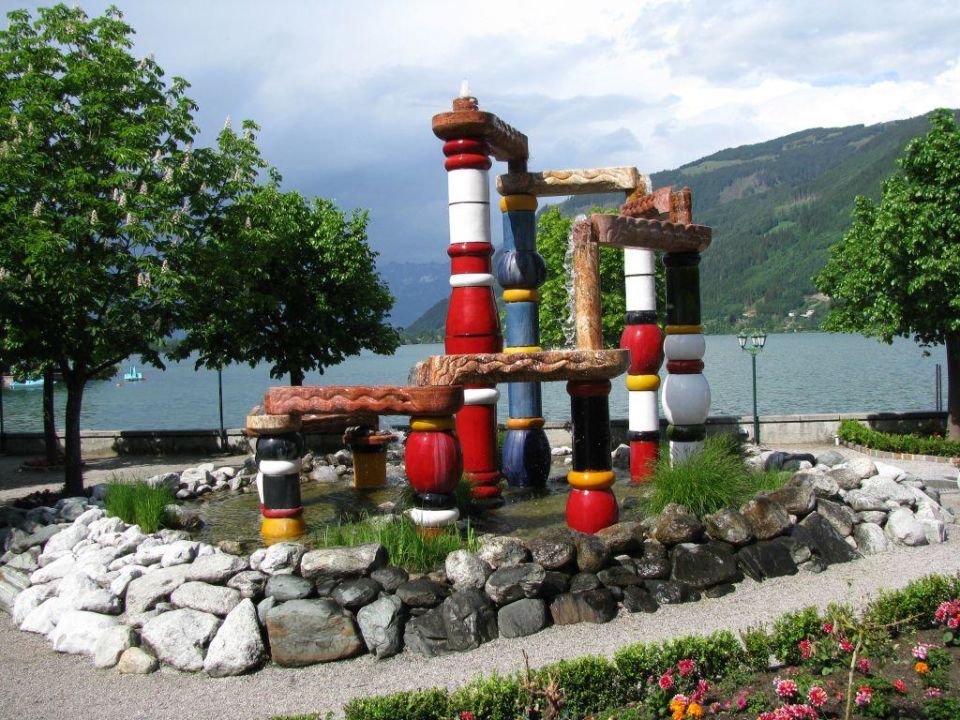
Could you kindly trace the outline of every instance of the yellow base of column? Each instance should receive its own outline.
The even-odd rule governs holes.
[[[261,524],[261,535],[266,545],[271,545],[278,542],[293,540],[305,534],[306,530],[306,524],[301,515],[290,518],[263,518]]]
[[[386,485],[386,452],[355,452],[353,456],[354,478],[353,487],[359,489],[379,488]]]

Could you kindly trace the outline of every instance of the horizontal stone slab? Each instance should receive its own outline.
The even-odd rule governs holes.
[[[712,234],[711,227],[692,224],[680,224],[655,219],[593,214],[590,219],[593,230],[592,238],[602,246],[625,248],[641,248],[659,250],[667,252],[701,252],[710,246]]]
[[[520,382],[532,382],[609,380],[625,372],[629,361],[629,351],[617,349],[603,350],[562,350],[526,353],[503,353],[448,355],[432,356],[417,364],[414,370],[415,381],[420,385],[451,385]]]
[[[527,136],[503,121],[494,114],[476,109],[458,109],[435,115],[432,120],[432,128],[435,135],[442,140],[452,140],[464,138],[482,138],[487,142],[493,155],[497,160],[506,162],[515,161],[526,161],[529,156]]]
[[[301,386],[297,387],[274,387],[269,389],[264,398],[264,408],[267,415],[283,415],[365,413],[380,415],[421,415],[425,416],[450,415],[458,411],[463,405],[463,387],[389,386]]]
[[[598,193],[633,192],[641,182],[638,170],[633,167],[556,170],[546,170],[538,172],[508,173],[497,177],[497,190],[501,195],[528,194],[540,197],[575,195]]]

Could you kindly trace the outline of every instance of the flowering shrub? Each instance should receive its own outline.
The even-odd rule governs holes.
[[[826,692],[822,687],[815,685],[809,689],[807,696],[808,703],[815,708],[819,708],[826,704],[828,697]]]
[[[859,706],[869,705],[871,703],[873,690],[870,685],[865,685],[858,688],[855,698],[855,703]]]
[[[791,699],[798,695],[798,687],[795,681],[788,679],[782,679],[779,677],[774,678],[774,686],[777,696],[783,699]]]
[[[761,714],[757,720],[802,720],[807,719],[816,720],[817,716],[816,709],[806,704],[788,704],[775,709],[775,710]]]
[[[955,632],[960,626],[960,600],[955,599],[948,602],[944,602],[940,604],[935,613],[935,621],[941,625],[945,625],[947,629],[944,635],[944,642],[949,645],[956,645],[960,644],[960,635]]]

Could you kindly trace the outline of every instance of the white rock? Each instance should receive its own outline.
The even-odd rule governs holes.
[[[116,533],[121,533],[126,529],[126,525],[120,518],[114,517],[107,517],[95,521],[89,524],[89,531],[87,537],[91,540],[98,542],[105,536]]]
[[[883,477],[898,481],[907,475],[901,468],[885,463],[878,461],[873,461],[878,475]]]
[[[880,525],[873,523],[861,523],[853,527],[853,534],[856,541],[858,550],[865,555],[875,554],[887,551],[889,548],[889,542]]]
[[[267,547],[257,567],[253,565],[253,556],[251,556],[251,568],[259,570],[269,575],[278,574],[292,574],[296,569],[305,551],[305,547],[299,543],[281,542]]]
[[[115,571],[123,569],[125,567],[132,566],[145,567],[141,565],[137,565],[136,560],[136,556],[132,554],[127,554],[116,559],[107,566],[110,571]]]
[[[159,568],[145,574],[141,577],[135,579],[128,585],[126,595],[126,611],[132,614],[144,612],[154,607],[157,602],[164,600],[177,588],[185,582],[188,566],[180,565],[166,568]]]
[[[69,610],[63,614],[55,629],[48,636],[52,643],[54,651],[75,654],[93,654],[96,643],[101,634],[108,628],[117,626],[117,620],[109,616],[87,611]]]
[[[266,548],[257,548],[249,557],[249,564],[251,569],[255,570],[259,570],[262,562],[266,555]]]
[[[178,669],[186,671],[196,671],[203,668],[204,650],[215,634],[220,625],[220,620],[212,615],[191,609],[179,609],[159,615],[147,621],[142,628],[141,636],[143,641],[156,655],[162,661]]]
[[[106,516],[105,510],[98,508],[91,508],[79,516],[74,522],[74,524],[86,526],[93,522]]]
[[[59,551],[67,551],[71,550],[79,543],[86,538],[87,532],[87,526],[82,524],[75,523],[50,538],[44,548],[44,553],[51,553]]]
[[[144,541],[138,548],[134,555],[134,562],[139,565],[147,566],[159,563],[169,548],[168,546],[161,544],[155,544]]]
[[[197,552],[197,558],[199,558],[215,554],[217,553],[217,549],[213,546],[205,543],[200,543]]]
[[[240,603],[240,592],[231,588],[209,584],[201,582],[191,581],[183,584],[173,592],[170,598],[172,603],[178,607],[192,609],[224,617]]]
[[[919,521],[924,529],[925,536],[929,544],[937,544],[945,542],[947,538],[947,532],[945,524],[938,520],[931,520],[923,519]]]
[[[237,573],[247,568],[247,560],[231,554],[223,553],[217,553],[198,557],[191,565],[187,576],[189,580],[193,580],[215,584],[221,584]]]
[[[868,457],[856,457],[848,460],[844,463],[845,467],[858,475],[862,479],[868,478],[877,474],[877,467]]]
[[[16,597],[12,611],[12,621],[17,627],[21,626],[28,614],[45,601],[55,596],[59,583],[56,581],[40,585],[33,585],[20,592]]]
[[[67,603],[59,597],[50,597],[27,614],[19,627],[23,631],[47,635],[54,629],[61,618],[69,609]]]
[[[146,570],[143,566],[133,565],[127,565],[119,570],[116,578],[112,580],[109,588],[110,592],[118,597],[123,598],[130,583],[135,579],[142,576]]]
[[[173,543],[162,556],[159,564],[163,567],[169,567],[189,563],[196,558],[199,547],[199,543],[192,541],[180,540]]]
[[[562,456],[567,456],[572,454],[572,448],[565,446],[559,446],[551,449],[551,455],[555,457]]]
[[[154,672],[157,668],[159,664],[157,658],[138,647],[131,647],[122,654],[117,664],[117,668],[118,672],[126,674],[146,674]]]
[[[912,505],[916,502],[915,497],[915,489],[902,486],[890,478],[877,476],[866,479],[862,481],[861,486],[862,490],[885,500],[892,500],[896,502],[900,505]]]
[[[265,649],[255,607],[250,599],[244,599],[229,613],[212,641],[204,662],[204,669],[210,676],[219,677],[238,675],[256,667],[264,659]]]
[[[100,635],[94,645],[94,666],[101,669],[114,667],[125,651],[136,644],[136,635],[132,629],[124,625],[106,628]]]
[[[213,471],[213,474],[221,476],[227,479],[233,478],[237,474],[237,470],[230,466],[223,466]]]
[[[61,579],[75,570],[77,566],[76,558],[71,551],[51,563],[41,567],[30,575],[31,584],[42,584]]]
[[[893,541],[900,544],[911,546],[924,545],[928,542],[923,524],[917,520],[913,513],[907,508],[899,508],[889,514],[885,528],[886,535]]]

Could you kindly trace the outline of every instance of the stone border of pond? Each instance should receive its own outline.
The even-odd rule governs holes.
[[[45,635],[55,651],[91,655],[95,665],[125,673],[151,672],[161,663],[183,671],[202,671],[217,677],[254,671],[268,661],[294,667],[352,657],[367,652],[380,659],[404,651],[430,656],[471,650],[496,637],[523,637],[553,625],[608,622],[620,612],[655,612],[662,606],[730,594],[745,575],[757,581],[798,572],[823,572],[829,565],[888,550],[891,544],[914,545],[942,542],[954,517],[940,505],[938,491],[896,467],[828,451],[816,457],[766,451],[750,461],[764,467],[797,468],[785,487],[755,497],[737,510],[726,509],[700,519],[678,505],[644,521],[620,523],[591,536],[560,529],[525,541],[510,536],[484,536],[478,553],[459,550],[449,554],[442,570],[415,576],[389,564],[384,548],[378,545],[310,550],[299,543],[279,543],[244,556],[193,540],[184,530],[162,530],[151,535],[106,514],[97,498],[65,498],[52,507],[3,510],[0,604],[21,630]]]

